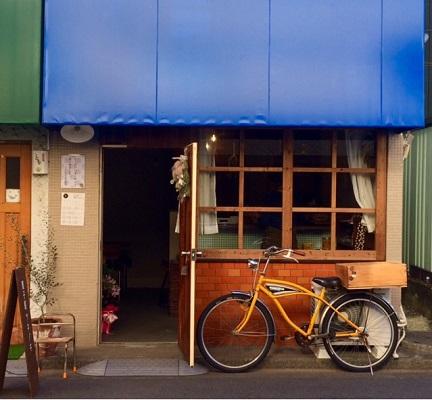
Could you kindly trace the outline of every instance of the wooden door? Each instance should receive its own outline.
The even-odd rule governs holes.
[[[21,254],[20,237],[24,235],[29,241],[30,229],[30,208],[31,200],[30,196],[31,178],[31,146],[28,144],[0,144],[0,321],[3,321],[7,298],[11,274],[12,270],[21,263]],[[22,339],[19,319],[16,315],[12,336],[12,343],[22,343]]]
[[[178,333],[178,342],[186,360],[193,368],[195,356],[194,352],[195,340],[195,265],[197,253],[196,246],[197,217],[196,213],[197,205],[197,151],[198,147],[197,143],[192,143],[186,147],[185,154],[188,158],[188,167],[191,187],[190,196],[183,199],[180,204],[180,259],[179,300]]]

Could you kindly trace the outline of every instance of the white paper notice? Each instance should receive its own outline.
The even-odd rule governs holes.
[[[85,202],[85,193],[62,192],[61,207],[61,225],[78,226],[84,226]]]
[[[85,184],[85,156],[77,154],[70,154],[61,156],[61,188],[84,188]]]

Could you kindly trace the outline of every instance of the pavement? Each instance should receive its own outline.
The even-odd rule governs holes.
[[[179,349],[177,343],[133,343],[125,344],[111,343],[89,348],[77,348],[77,360],[78,374],[97,376],[146,376],[163,375],[182,376],[203,374],[212,369],[205,363],[197,349],[196,356],[196,368],[190,370]],[[413,370],[432,370],[432,333],[430,321],[420,315],[408,316],[408,327],[406,336],[398,350],[398,358],[394,358],[387,363],[386,369]],[[269,369],[337,369],[335,365],[328,357],[322,348],[318,347],[304,349],[296,345],[294,341],[290,342],[285,346],[273,346],[269,354],[264,361],[258,368]],[[42,360],[42,374],[58,373],[62,377],[63,359],[61,351],[57,356],[47,358]],[[26,371],[25,360],[8,361],[8,370],[13,373],[7,376],[19,376]],[[72,367],[72,353],[69,357],[69,375]]]

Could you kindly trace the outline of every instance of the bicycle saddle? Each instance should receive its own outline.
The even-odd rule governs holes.
[[[342,283],[339,277],[327,277],[323,278],[319,277],[313,277],[312,281],[326,288],[337,289],[339,289],[342,285]]]

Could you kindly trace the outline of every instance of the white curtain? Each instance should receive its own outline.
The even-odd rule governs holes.
[[[199,202],[201,207],[216,207],[216,178],[215,173],[205,172],[201,172],[199,178]],[[212,142],[210,139],[213,131],[205,129],[200,132],[199,151],[199,163],[201,167],[214,167],[215,165],[214,147],[216,142]],[[200,213],[199,234],[218,234],[217,212],[210,212]]]
[[[346,145],[349,168],[367,168],[367,157],[369,154],[369,150],[367,147],[369,141],[365,141],[365,132],[361,131],[346,131]],[[359,207],[364,208],[375,208],[375,192],[371,174],[351,174],[351,178],[354,195]],[[362,225],[366,226],[369,233],[375,232],[375,214],[363,214],[362,219]]]

